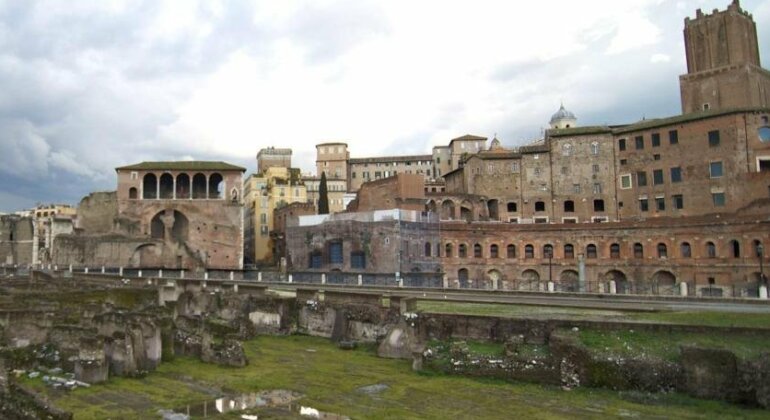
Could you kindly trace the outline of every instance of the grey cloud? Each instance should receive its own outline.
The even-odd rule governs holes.
[[[331,60],[343,54],[358,43],[381,34],[388,33],[389,27],[382,11],[377,5],[369,1],[347,0],[324,6],[310,5],[291,19],[284,31],[291,38],[307,49],[309,58],[311,62]]]

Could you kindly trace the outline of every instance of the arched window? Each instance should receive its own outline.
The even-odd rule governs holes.
[[[447,243],[445,246],[445,257],[450,258],[452,257],[453,249],[452,245],[451,243]]]
[[[172,175],[168,173],[163,173],[160,178],[160,199],[172,199],[174,192],[173,183],[174,185],[174,179]]]
[[[543,248],[543,258],[553,258],[553,246],[549,244],[545,244]]]
[[[682,258],[691,258],[691,245],[687,242],[683,242],[680,246],[680,253]]]
[[[574,259],[574,246],[571,244],[565,244],[564,247],[564,258],[567,259]]]
[[[717,256],[716,247],[714,243],[710,241],[706,243],[706,254],[708,258],[716,258]]]
[[[490,247],[490,258],[499,258],[499,250],[498,245],[494,244],[493,243]]]
[[[467,246],[464,244],[460,244],[458,250],[458,256],[461,258],[466,258],[467,256]]]
[[[189,175],[185,173],[177,175],[176,182],[176,199],[189,199],[191,192],[191,183]]]
[[[753,242],[753,246],[754,252],[756,257],[760,257],[760,258],[764,256],[764,251],[762,243],[760,240],[754,240]]]
[[[512,259],[512,258],[516,258],[516,246],[512,244],[508,244],[510,245],[507,245],[507,258]]]
[[[482,247],[480,244],[476,243],[473,248],[474,258],[482,258]]]
[[[642,259],[644,256],[644,249],[642,244],[640,243],[635,243],[633,246],[634,254],[634,258],[638,259]]]
[[[224,183],[222,175],[218,173],[213,173],[215,174],[210,175],[208,185],[208,199],[219,199],[224,198],[224,192],[222,188]]]
[[[574,201],[570,200],[566,200],[564,203],[564,212],[570,213],[575,211],[575,208]]]
[[[586,248],[586,254],[587,258],[592,259],[598,258],[597,257],[597,246],[593,244],[589,244]]]
[[[530,244],[527,244],[525,247],[525,259],[533,259],[534,257],[534,246]]]
[[[667,258],[667,245],[663,243],[659,243],[657,246],[658,258]]]
[[[616,259],[620,258],[621,253],[620,249],[620,245],[616,243],[612,243],[610,247],[610,258]]]
[[[730,245],[730,249],[731,255],[733,258],[740,258],[740,243],[736,240],[731,240],[729,244]]]
[[[131,187],[129,190],[129,199],[137,199],[138,193],[137,194],[137,190],[135,187]]]
[[[192,197],[194,199],[205,199],[207,196],[207,180],[205,175],[201,173],[198,173],[193,176]]]
[[[431,257],[432,250],[432,246],[430,242],[426,242],[424,246],[424,256],[427,257]]]
[[[153,199],[157,198],[157,189],[158,187],[157,182],[157,178],[153,173],[149,173],[144,176],[143,181],[143,199]]]

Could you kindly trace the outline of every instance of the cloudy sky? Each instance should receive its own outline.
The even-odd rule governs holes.
[[[12,211],[54,201],[74,204],[91,191],[115,189],[114,167],[146,160],[225,160],[254,170],[257,150],[269,146],[292,147],[295,165],[306,171],[314,170],[314,144],[324,141],[347,141],[353,157],[387,154],[429,153],[431,147],[467,133],[497,137],[510,147],[537,138],[560,102],[577,114],[580,124],[622,123],[679,113],[678,75],[686,71],[682,35],[683,19],[698,9],[725,8],[730,0],[691,0],[481,1],[350,0],[292,1],[133,0],[123,1],[0,0],[0,211]],[[770,60],[770,0],[744,0],[742,6],[754,14],[764,60]]]

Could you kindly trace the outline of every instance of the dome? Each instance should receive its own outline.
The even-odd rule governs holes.
[[[571,120],[576,120],[576,118],[574,114],[564,108],[563,104],[562,104],[559,109],[556,113],[552,115],[550,122],[552,124],[560,120],[568,119]]]

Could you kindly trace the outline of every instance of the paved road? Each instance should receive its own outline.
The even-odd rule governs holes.
[[[571,295],[517,292],[519,293],[486,292],[452,289],[440,290],[397,288],[380,288],[368,287],[364,288],[352,286],[307,285],[280,283],[266,283],[272,288],[280,289],[313,288],[341,291],[377,293],[418,298],[424,300],[451,301],[474,303],[493,303],[547,306],[634,311],[713,311],[751,313],[770,313],[770,302],[754,300],[739,301],[724,299],[712,299],[714,300],[669,297],[668,298],[600,295]]]

